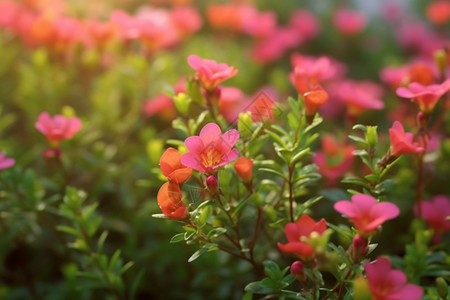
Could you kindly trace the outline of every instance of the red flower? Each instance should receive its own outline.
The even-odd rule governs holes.
[[[430,114],[440,97],[450,90],[450,79],[448,79],[441,84],[434,84],[425,86],[419,83],[415,82],[409,84],[408,88],[402,87],[397,90],[397,95],[404,98],[409,98],[413,100],[418,104],[421,111],[425,114]]]
[[[204,88],[209,91],[214,90],[218,84],[236,75],[239,72],[235,68],[224,63],[217,63],[216,61],[207,59],[202,59],[196,55],[190,55],[188,58],[188,63],[193,69],[197,71],[197,75]]]
[[[439,1],[434,1],[429,4],[426,9],[426,14],[429,20],[432,22],[437,25],[443,25],[449,21],[450,19],[450,3],[446,0],[441,0]]]
[[[314,248],[306,242],[301,241],[302,237],[309,238],[314,231],[320,236],[326,231],[327,227],[325,220],[322,218],[319,222],[315,222],[312,218],[307,215],[303,215],[296,223],[288,223],[285,227],[285,234],[288,240],[288,244],[283,244],[279,243],[277,244],[280,250],[287,253],[292,254],[302,259],[306,260],[310,259],[314,257]]]
[[[420,147],[418,143],[413,142],[413,133],[405,133],[404,129],[401,123],[397,121],[395,121],[392,128],[389,129],[389,133],[391,141],[391,151],[390,149],[392,155],[397,157],[403,154],[412,153],[418,153],[423,151],[424,149]]]
[[[173,182],[168,182],[163,184],[158,192],[157,197],[158,204],[161,210],[167,218],[178,219],[186,219],[189,215],[187,211],[186,207],[182,200],[182,195],[181,190],[178,184]]]
[[[192,172],[192,169],[185,166],[181,163],[181,155],[176,149],[172,148],[168,148],[161,157],[160,162],[160,167],[163,174],[166,177],[171,181],[180,184],[184,183],[190,176]]]

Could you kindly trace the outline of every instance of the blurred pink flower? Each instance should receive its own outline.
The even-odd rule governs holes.
[[[216,61],[207,59],[203,59],[196,55],[190,55],[188,58],[188,63],[193,69],[197,71],[196,75],[206,90],[211,91],[215,89],[218,84],[234,76],[238,73],[237,69],[224,63],[217,63]]]
[[[290,49],[298,46],[302,43],[303,39],[299,33],[293,28],[277,28],[273,33],[253,47],[251,51],[251,55],[253,59],[260,63],[266,63],[274,61],[280,58],[284,55],[286,51]]]
[[[85,42],[88,47],[97,47],[101,49],[103,48],[116,37],[118,29],[115,23],[109,22],[102,22],[90,20],[84,23],[85,38],[86,40]]]
[[[347,111],[350,116],[357,116],[366,110],[373,109],[378,110],[384,108],[384,102],[380,99],[383,93],[382,89],[379,85],[369,81],[361,81],[345,80],[335,85],[336,90],[334,92],[334,96],[339,100],[347,105]]]
[[[259,12],[255,9],[250,10],[246,16],[242,16],[242,28],[244,32],[251,36],[258,38],[264,38],[272,34],[276,28],[277,24],[277,18],[275,13],[271,11],[265,12]]]
[[[242,91],[238,88],[234,87],[221,87],[220,91],[219,113],[223,115],[228,122],[236,121],[239,114],[242,110],[242,101],[244,96]]]
[[[309,238],[314,231],[320,236],[326,231],[327,227],[326,221],[323,218],[316,223],[310,216],[306,215],[302,215],[296,223],[288,223],[285,227],[285,234],[289,243],[285,244],[277,243],[279,249],[286,253],[292,254],[303,260],[308,260],[314,257],[314,248],[307,243],[301,240],[302,236],[303,237]]]
[[[421,111],[425,114],[430,114],[440,97],[446,93],[450,90],[450,79],[447,79],[446,81],[440,84],[434,84],[425,86],[421,84],[414,82],[409,84],[407,88],[403,87],[397,89],[397,95],[404,98],[408,98],[414,100],[418,104]]]
[[[401,123],[397,121],[395,121],[392,128],[388,130],[389,132],[391,143],[391,149],[390,151],[393,156],[397,157],[403,154],[412,153],[421,153],[424,149],[420,147],[418,143],[413,142],[413,133],[405,133],[404,129]]]
[[[412,284],[407,284],[407,279],[404,273],[398,270],[393,270],[390,261],[386,258],[381,257],[374,262],[365,264],[364,266],[372,296],[374,300],[418,300],[423,296],[423,292],[420,286]]]
[[[440,235],[445,232],[450,230],[450,221],[448,218],[450,215],[450,197],[443,195],[436,195],[432,200],[428,201],[423,201],[421,206],[422,210],[422,216],[425,220],[430,228],[431,228],[435,231],[436,235]],[[418,208],[416,204],[415,211],[417,215]]]
[[[328,185],[332,186],[337,183],[337,179],[343,175],[347,171],[351,168],[354,156],[353,156],[352,152],[357,149],[352,145],[347,145],[340,143],[335,140],[333,136],[329,135],[325,135],[322,139],[322,151],[316,151],[312,161],[319,167],[319,173],[326,177],[328,181]]]
[[[398,216],[400,212],[398,207],[394,204],[389,202],[377,202],[377,200],[371,196],[363,194],[356,194],[351,197],[351,201],[342,200],[335,203],[334,205],[334,209],[345,216],[349,217],[361,237],[366,238],[370,236],[374,233],[378,226],[382,225],[387,220],[392,219]]]
[[[353,35],[358,33],[364,30],[367,25],[367,16],[363,12],[357,11],[353,11],[345,8],[341,8],[336,11],[333,17],[333,23],[336,28],[342,33],[348,35]]]
[[[220,127],[214,123],[208,123],[201,129],[199,136],[194,136],[188,137],[185,141],[185,145],[189,152],[182,155],[181,159],[181,163],[186,166],[204,173],[215,173],[219,167],[223,166],[237,158],[238,154],[238,150],[233,148],[239,138],[239,132],[233,129],[228,131],[222,135]]]
[[[308,40],[314,38],[319,33],[320,29],[320,24],[318,19],[313,13],[308,10],[304,9],[300,9],[295,11],[294,11],[290,17],[289,22],[289,27],[294,29],[301,34],[303,40]]]
[[[0,152],[0,170],[3,169],[9,168],[13,166],[15,164],[15,160],[12,158],[7,158],[4,153]]]
[[[52,118],[47,112],[43,112],[39,115],[37,123],[36,122],[35,127],[44,135],[45,135],[49,142],[53,147],[57,147],[61,141],[72,138],[77,132],[81,129],[82,125],[81,121],[75,117],[67,118],[61,115],[56,115]]]
[[[175,26],[182,37],[195,32],[199,30],[203,26],[203,22],[200,15],[196,9],[191,7],[176,7],[170,11],[170,16]]]
[[[158,115],[167,120],[173,120],[176,116],[175,106],[172,99],[168,96],[164,94],[160,94],[155,97],[145,101],[142,107],[142,112],[146,117],[150,117],[156,115]]]
[[[408,79],[409,71],[409,67],[407,66],[401,66],[399,67],[384,67],[380,72],[380,78],[383,82],[387,84],[393,88],[397,88],[403,85]]]

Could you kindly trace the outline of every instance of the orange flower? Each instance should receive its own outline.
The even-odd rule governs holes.
[[[160,167],[163,174],[166,177],[172,182],[179,184],[184,183],[190,176],[192,172],[192,169],[183,165],[181,162],[181,155],[176,149],[172,148],[168,148],[163,154],[160,159]]]
[[[248,183],[251,181],[252,177],[253,163],[253,159],[248,159],[243,156],[242,156],[234,163],[234,167],[237,173],[244,183]]]
[[[186,209],[185,205],[182,201],[182,194],[178,183],[168,182],[163,184],[158,192],[157,197],[158,204],[163,214],[169,218],[176,219],[186,219],[189,215]]]
[[[324,104],[328,101],[328,93],[319,86],[317,86],[312,90],[307,92],[303,95],[304,97],[304,104],[307,117],[308,116],[314,116],[320,106]]]

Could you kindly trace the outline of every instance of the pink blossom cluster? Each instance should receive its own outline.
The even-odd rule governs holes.
[[[87,19],[83,20],[65,15],[62,3],[58,6],[62,2],[56,1],[56,5],[43,6],[38,9],[25,5],[27,4],[8,1],[0,1],[0,27],[5,29],[20,37],[28,47],[45,46],[52,50],[62,53],[71,49],[76,45],[81,45],[88,49],[95,48],[102,48],[112,41],[123,42],[134,40],[139,41],[147,51],[153,51],[173,46],[201,28],[202,20],[197,10],[192,7],[176,7],[172,9],[167,9],[148,7],[142,8],[137,14],[133,16],[121,10],[117,10],[111,13],[108,21],[101,21],[94,19]],[[62,6],[59,10],[54,7]]]

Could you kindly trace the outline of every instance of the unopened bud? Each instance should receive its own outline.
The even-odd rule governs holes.
[[[357,263],[361,261],[367,254],[369,250],[367,240],[363,238],[362,238],[357,234],[354,238],[351,246],[350,247],[349,251],[352,258],[353,262]]]
[[[60,148],[52,148],[44,151],[43,156],[45,160],[50,160],[54,159],[59,160],[62,152]]]
[[[437,277],[435,281],[436,287],[438,293],[442,299],[447,299],[448,293],[448,285],[445,279],[441,277]]]
[[[365,135],[365,139],[370,148],[375,147],[378,141],[377,128],[377,126],[366,126],[367,130]]]
[[[252,116],[251,112],[247,112],[245,113],[241,113],[239,114],[238,123],[238,130],[240,134],[241,138],[246,138],[251,136],[253,123]]]
[[[192,101],[185,93],[179,93],[173,98],[176,109],[180,112],[179,113],[185,116],[188,114],[190,105]]]
[[[188,96],[196,103],[200,104],[200,105],[204,106],[206,102],[205,98],[201,90],[200,85],[198,80],[192,78],[186,81],[186,88]]]
[[[290,270],[291,274],[300,282],[305,282],[307,278],[304,268],[304,266],[302,262],[300,261],[296,261],[291,265]]]
[[[234,163],[234,167],[237,173],[244,183],[248,183],[251,182],[252,178],[253,163],[253,159],[248,159],[243,156],[242,156]]]
[[[440,74],[445,74],[448,58],[448,53],[443,49],[439,49],[441,50],[438,50],[433,53],[434,59],[438,67]]]
[[[218,181],[216,176],[212,175],[211,175],[206,178],[206,185],[210,191],[212,193],[216,193],[218,190]]]
[[[367,279],[362,276],[358,276],[353,282],[354,296],[353,300],[354,299],[363,300],[372,300],[372,297],[370,287]]]

